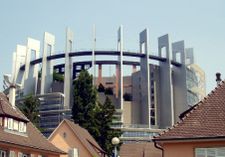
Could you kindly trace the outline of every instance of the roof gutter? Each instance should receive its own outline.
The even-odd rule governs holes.
[[[162,151],[162,157],[164,157],[164,150],[160,145],[159,146],[155,140],[153,140],[155,148],[156,148]]]
[[[225,138],[225,136],[215,136],[211,137],[193,137],[179,138],[166,138],[162,139],[164,138],[160,139],[155,139],[152,141],[156,142],[155,141],[161,142],[174,141],[188,141],[192,140],[190,141],[197,140],[224,140]]]

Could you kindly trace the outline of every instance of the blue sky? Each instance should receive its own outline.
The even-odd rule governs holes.
[[[26,44],[27,37],[32,37],[42,41],[44,31],[55,34],[56,38],[56,51],[64,50],[65,34],[65,28],[69,25],[75,34],[75,49],[90,49],[92,44],[91,42],[92,34],[92,24],[96,25],[97,49],[116,49],[116,38],[118,26],[122,24],[124,27],[125,49],[134,50],[138,50],[138,34],[145,28],[149,28],[150,32],[151,52],[157,52],[157,38],[162,35],[168,33],[172,42],[180,40],[185,40],[186,47],[193,47],[195,52],[196,63],[204,69],[206,74],[207,93],[215,87],[215,72],[222,72],[222,78],[225,78],[225,1],[223,0],[171,0],[153,0],[94,0],[40,0],[36,1],[22,0],[17,1],[9,0],[1,0],[0,3],[0,83],[0,89],[2,89],[2,78],[4,73],[11,73],[12,57],[12,53],[15,49],[17,44]]]

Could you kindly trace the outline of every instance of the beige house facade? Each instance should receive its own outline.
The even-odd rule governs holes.
[[[78,125],[71,121],[64,119],[59,125],[50,136],[49,139],[50,142],[60,149],[68,153],[67,155],[63,155],[60,157],[104,157],[105,153],[90,134],[89,134],[87,130],[82,128]]]

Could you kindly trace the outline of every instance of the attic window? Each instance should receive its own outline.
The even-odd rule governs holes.
[[[65,131],[63,134],[63,138],[66,138],[67,135]]]
[[[3,124],[3,119],[4,118],[0,117],[0,126],[4,125]]]

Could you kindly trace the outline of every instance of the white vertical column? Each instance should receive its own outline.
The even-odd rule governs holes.
[[[119,69],[115,69],[118,70],[117,73],[118,76],[119,74],[119,80],[120,81],[116,81],[116,83],[118,82],[119,84],[119,88],[118,92],[119,94],[120,108],[122,111],[121,120],[123,123],[123,26],[121,25],[118,30],[118,50],[120,53],[119,58],[118,56],[119,64]],[[118,80],[118,77],[117,78]]]
[[[51,91],[50,92],[51,86],[53,79],[53,68],[51,59],[49,62],[47,59],[47,57],[53,55],[54,51],[55,41],[55,36],[47,32],[45,32],[44,35],[43,56],[42,57],[42,65],[41,82],[41,94],[52,92]]]
[[[173,66],[173,81],[174,99],[174,121],[178,121],[179,119],[179,115],[183,112],[188,109],[187,97],[187,93],[186,74],[186,65],[185,60],[186,62],[185,51],[185,46],[184,41],[177,41],[179,42],[172,43],[172,53],[173,61],[181,63],[181,66],[179,67]]]
[[[169,39],[169,35],[167,34],[158,38],[158,49],[159,57],[163,57],[167,58],[165,62],[160,62],[159,64],[160,68],[159,75],[160,82],[159,87],[160,91],[159,98],[160,96],[159,101],[160,101],[158,105],[159,105],[160,110],[158,110],[160,113],[160,127],[162,128],[166,128],[172,126],[174,123],[174,111],[173,94],[172,81],[171,62],[170,52]],[[163,50],[165,50],[164,53],[165,53],[164,56],[163,55]]]
[[[143,124],[147,124],[150,128],[151,127],[151,123],[150,118],[151,117],[150,112],[151,108],[150,103],[150,85],[149,72],[150,74],[149,65],[149,31],[150,30],[146,29],[145,30],[141,32],[139,36],[140,52],[144,54],[145,54],[145,56],[141,58],[140,67],[141,65],[141,82],[140,80],[141,88],[141,108],[142,114],[141,121]]]
[[[95,56],[96,42],[96,28],[94,24],[93,26],[93,40],[92,55],[92,68],[93,82],[93,87],[95,84],[95,79],[96,75],[95,72],[96,74],[95,69]]]
[[[64,106],[65,108],[69,108],[70,106],[71,93],[71,89],[72,81],[71,83],[72,77],[71,73],[72,69],[71,60],[69,56],[69,54],[72,50],[73,46],[73,35],[74,37],[73,33],[70,28],[67,28],[66,31],[66,37],[65,54],[65,66],[64,70],[65,68],[64,75],[64,96],[65,94],[64,101]]]
[[[38,58],[39,58],[40,48],[40,41],[30,38],[28,38],[27,45],[26,57],[25,68],[25,73],[24,84],[26,84],[25,88],[24,89],[24,95],[32,94],[36,94],[37,89],[38,71],[38,66],[37,64],[33,65],[30,64],[30,61],[34,60]]]
[[[21,65],[25,64],[26,56],[26,48],[27,50],[26,46],[21,45],[17,45],[16,50],[16,57],[15,74],[14,79],[16,83],[18,83],[22,85],[22,89],[23,88],[24,78],[24,71],[21,71],[20,68]]]

